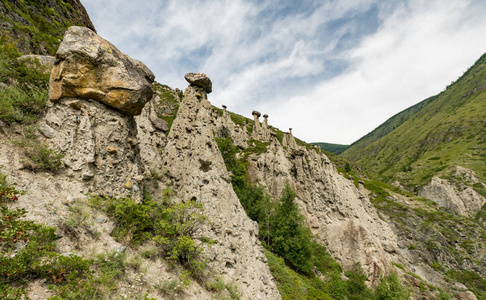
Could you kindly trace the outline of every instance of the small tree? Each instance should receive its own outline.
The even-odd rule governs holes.
[[[152,239],[161,246],[166,254],[166,258],[173,262],[177,261],[190,271],[192,276],[200,279],[206,265],[205,261],[201,257],[204,244],[211,244],[214,242],[200,235],[200,231],[207,218],[206,216],[202,214],[203,209],[202,205],[192,201],[185,203],[172,204],[162,210],[162,217],[155,224],[155,235]]]
[[[307,274],[311,272],[312,268],[311,256],[312,258],[311,242],[312,236],[309,229],[304,223],[304,218],[300,213],[297,205],[294,200],[297,194],[287,184],[283,191],[281,199],[276,206],[274,220],[270,224],[269,231],[271,247],[275,252],[279,254],[293,267],[299,271]],[[261,234],[265,234],[265,230],[261,230]]]

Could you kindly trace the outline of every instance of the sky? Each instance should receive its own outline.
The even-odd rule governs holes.
[[[229,110],[250,118],[253,109],[269,115],[269,124],[284,131],[291,127],[293,135],[308,142],[325,142],[341,144],[350,144],[368,133],[397,113],[429,97],[439,93],[464,73],[486,50],[486,1],[482,0],[279,0],[147,0],[143,1],[123,0],[80,0],[88,12],[98,34],[132,57],[141,60],[153,71],[158,82],[184,90],[188,84],[184,79],[185,73],[198,72],[206,73],[213,83],[213,92],[207,97],[217,108],[224,104]]]

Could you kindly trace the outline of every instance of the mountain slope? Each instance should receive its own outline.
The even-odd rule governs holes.
[[[340,154],[346,150],[349,146],[349,145],[336,144],[320,142],[314,142],[316,143],[311,143],[321,148],[322,150],[327,151],[334,154]]]
[[[398,181],[411,190],[427,185],[431,180],[435,176],[451,180],[457,183],[472,187],[476,192],[485,196],[484,182],[486,182],[486,149],[485,145],[486,141],[486,53],[462,76],[439,95],[427,99],[396,115],[367,135],[355,143],[341,155],[362,165],[388,183]],[[458,170],[457,165],[466,168],[466,173],[471,175],[475,180],[465,180]]]
[[[12,40],[16,42],[17,49],[23,54],[31,54],[54,55],[66,29],[73,25],[78,25],[87,27],[93,30],[95,29],[85,9],[79,0],[67,0],[63,1],[49,0],[21,0],[17,1],[9,0],[0,0],[0,35],[6,35]]]

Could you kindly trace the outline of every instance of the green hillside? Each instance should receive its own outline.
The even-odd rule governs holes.
[[[433,176],[439,175],[444,178],[450,178],[455,171],[455,166],[459,165],[475,171],[476,175],[482,182],[486,182],[486,53],[477,62],[454,83],[448,86],[446,90],[435,96],[427,99],[396,115],[367,135],[350,146],[342,155],[347,158],[363,166],[386,182],[398,181],[410,188],[427,184]],[[485,192],[481,185],[475,185],[475,189],[484,195]]]
[[[10,40],[15,41],[18,51],[22,54],[30,54],[55,55],[57,49],[66,29],[73,25],[85,26],[94,30],[94,27],[85,9],[78,0],[53,1],[51,0],[0,0],[0,36],[8,36]]]
[[[346,150],[349,146],[350,145],[345,145],[328,143],[318,142],[316,142],[311,144],[316,145],[322,149],[322,150],[335,154],[340,154]]]

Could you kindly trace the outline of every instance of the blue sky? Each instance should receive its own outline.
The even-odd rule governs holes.
[[[211,78],[214,88],[208,99],[216,106],[227,105],[229,110],[250,117],[253,109],[269,115],[269,123],[285,131],[291,127],[295,136],[309,142],[318,141],[347,144],[354,142],[400,111],[442,91],[451,81],[455,80],[486,51],[486,1],[480,0],[375,0],[303,1],[213,0],[151,0],[139,1],[117,0],[82,0],[99,34],[127,54],[144,62],[154,72],[157,81],[175,88],[186,89],[184,74],[190,72],[204,72]]]

